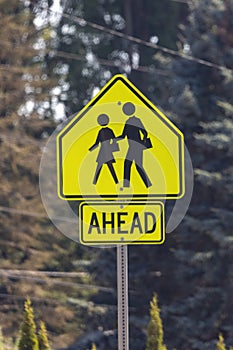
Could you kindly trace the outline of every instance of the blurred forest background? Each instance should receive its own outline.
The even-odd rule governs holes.
[[[116,249],[99,249],[84,247],[63,236],[53,225],[47,217],[40,198],[38,173],[41,155],[48,139],[58,123],[81,109],[114,74],[123,73],[182,130],[192,159],[195,175],[194,193],[187,215],[176,231],[168,235],[164,246],[129,246],[130,348],[136,350],[145,349],[150,299],[157,292],[164,329],[164,341],[168,349],[187,350],[215,350],[218,333],[222,333],[227,346],[233,345],[233,106],[233,0],[59,0],[0,0],[1,29],[0,34],[0,164],[0,323],[6,348],[13,349],[23,317],[22,308],[27,295],[32,301],[36,318],[45,322],[53,349],[87,350],[95,342],[98,350],[112,350],[117,348],[116,265]]]

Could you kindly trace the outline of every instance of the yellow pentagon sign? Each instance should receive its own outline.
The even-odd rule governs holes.
[[[122,75],[115,75],[103,88],[69,123],[57,136],[58,195],[63,200],[94,200],[99,201],[108,200],[140,200],[153,201],[159,199],[177,199],[182,197],[184,193],[184,140],[182,132],[127,79]]]

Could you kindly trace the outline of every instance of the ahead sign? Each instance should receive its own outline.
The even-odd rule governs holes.
[[[98,245],[103,243],[114,244],[121,244],[125,243],[136,244],[160,244],[164,242],[164,210],[163,203],[160,202],[147,204],[148,205],[132,202],[125,206],[118,203],[113,202],[111,203],[95,203],[95,205],[87,205],[86,203],[82,203],[80,207],[80,239],[81,243],[86,244]]]
[[[148,200],[163,199],[176,199],[182,197],[184,193],[184,144],[183,135],[178,128],[171,123],[163,113],[158,110],[139,90],[122,75],[117,75],[110,80],[97,96],[93,98],[83,110],[74,117],[71,121],[60,133],[57,138],[58,186],[58,193],[61,199],[67,200],[86,199],[96,200],[109,199],[144,199]]]

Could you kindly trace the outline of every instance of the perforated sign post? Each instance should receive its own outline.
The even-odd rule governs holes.
[[[165,241],[164,216],[164,201],[180,199],[184,194],[184,140],[183,135],[177,127],[134,86],[131,82],[122,75],[115,75],[103,88],[66,126],[57,136],[57,163],[58,195],[62,200],[71,201],[79,201],[78,211],[79,221],[79,239],[82,244],[93,246],[117,246],[118,286],[118,336],[119,350],[128,350],[128,307],[127,244],[161,244]]]

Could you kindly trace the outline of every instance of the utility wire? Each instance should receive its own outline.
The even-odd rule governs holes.
[[[221,70],[226,70],[233,71],[233,70],[225,66],[221,65],[202,59],[173,50],[144,40],[118,31],[98,24],[84,19],[84,18],[56,11],[50,9],[49,12],[51,12],[69,20],[72,22],[76,23],[82,27],[87,26],[100,31],[119,37],[138,44],[153,48],[166,53],[170,55],[183,58],[187,60],[195,62],[209,67],[214,68]]]
[[[13,214],[23,215],[27,216],[40,218],[44,219],[48,219],[49,220],[48,216],[44,215],[45,214],[30,211],[26,210],[21,210],[9,207],[4,206],[0,206],[0,212],[3,212]]]
[[[100,290],[100,291],[113,293],[114,289],[112,288],[104,287],[96,285],[77,283],[71,282],[65,282],[59,281],[52,279],[44,279],[32,276],[30,276],[16,275],[3,270],[1,270],[0,276],[6,277],[4,276],[6,276],[11,279],[18,280],[22,280],[20,279],[32,281],[42,284],[47,284],[47,285],[51,284],[63,287],[69,287],[83,289],[87,290],[94,289]]]
[[[11,71],[15,73],[22,74],[27,73],[28,69],[27,67],[19,67],[6,64],[0,64],[0,71]],[[30,66],[30,70],[34,70],[36,73],[36,71],[33,66]],[[15,49],[20,49],[20,47],[18,47]],[[3,42],[2,40],[1,42]]]
[[[69,272],[51,271],[47,271],[29,270],[9,269],[0,269],[0,275],[4,275],[4,274],[8,275],[12,274],[13,275],[25,275],[34,276],[32,275],[38,276],[59,277],[75,278],[78,277],[85,277],[89,275],[87,272]]]
[[[36,302],[40,302],[52,304],[59,305],[62,303],[63,305],[68,303],[66,303],[59,301],[55,301],[55,300],[50,298],[46,298],[32,297],[30,295],[30,299]],[[12,294],[0,293],[0,299],[4,298],[5,299],[11,299],[25,302],[25,296],[21,296],[14,294]],[[12,303],[10,304],[11,308],[13,306]]]
[[[62,301],[61,300],[57,301],[51,298],[43,298],[30,296],[30,298],[33,302],[37,302],[54,305],[65,305],[69,304],[78,305],[77,300],[82,300],[84,299],[80,299],[69,297],[67,297],[67,301],[66,302]],[[11,299],[25,302],[25,296],[15,295],[17,294],[12,294],[0,293],[0,299],[2,298],[7,299]],[[116,305],[112,304],[105,304],[99,303],[99,304],[92,301],[86,301],[86,304],[88,304],[95,307],[100,307],[98,306],[115,309],[118,307]],[[12,307],[14,306],[11,302],[10,306]],[[82,301],[81,302],[82,305]]]
[[[130,66],[131,71],[132,70],[137,71],[145,73],[157,73],[161,75],[167,76],[171,75],[164,70],[161,70],[151,66],[152,67],[144,66]],[[60,51],[55,51],[54,54],[55,56],[65,58],[81,61],[85,61],[88,62],[86,56],[82,56],[77,54]],[[103,66],[107,66],[117,68],[121,68],[123,64],[121,63],[119,59],[115,61],[108,60],[99,58],[95,56],[95,59],[96,57],[98,63]]]
[[[50,53],[55,56],[58,57],[76,60],[76,61],[87,62],[88,64],[88,60],[86,56],[68,52],[63,51],[59,51],[48,49],[44,49],[43,52],[46,53]],[[132,70],[141,72],[146,73],[156,73],[164,76],[168,76],[171,75],[164,70],[158,69],[152,66],[136,66],[133,65],[129,67]],[[107,59],[103,59],[96,56],[95,57],[98,63],[102,66],[118,68],[121,68],[124,64],[118,59],[114,61],[112,61]],[[15,73],[22,74],[27,72],[27,68],[18,67],[10,65],[0,65],[0,71],[12,71]],[[13,50],[18,49],[22,50],[22,48],[18,47],[17,47]],[[7,42],[2,40],[1,40],[0,42]]]
[[[73,219],[62,217],[55,216],[50,218],[44,214],[36,212],[25,210],[21,210],[9,207],[4,206],[0,206],[0,212],[2,212],[19,215],[33,217],[42,219],[59,221],[72,223],[76,223],[78,222],[74,219]]]
[[[23,147],[28,147],[28,143],[29,144],[42,149],[43,148],[46,146],[47,138],[37,139],[29,139],[29,135],[27,140],[26,138],[25,140],[25,135],[23,141],[22,138],[20,135],[17,137],[13,137],[10,135],[5,133],[1,133],[0,138],[0,142],[4,142],[6,144],[11,145],[13,144],[19,147],[25,148]],[[30,124],[30,121],[29,122]]]
[[[180,52],[150,42],[121,32],[90,21],[84,19],[84,18],[53,10],[49,8],[49,12],[56,14],[71,21],[72,22],[76,23],[82,27],[87,26],[92,28],[127,40],[142,45],[152,48],[156,49],[170,55],[178,57],[204,65],[213,68],[220,70],[225,70],[233,72],[233,69],[227,67],[207,60],[202,59]],[[59,55],[63,55],[67,54],[67,58],[71,58],[82,61],[86,60],[86,57],[81,55],[63,52],[59,50]],[[131,69],[151,73],[150,67],[140,66],[136,68],[131,67]],[[102,60],[102,65],[110,65],[112,66],[109,60],[105,60],[95,57],[100,60],[98,61]],[[118,67],[115,62],[112,62],[114,66]],[[22,47],[18,47],[18,49],[22,49]],[[6,42],[5,40],[0,42]],[[46,52],[47,50],[42,50]],[[48,50],[50,52],[53,50]],[[74,56],[71,55],[76,55],[76,57]]]
[[[192,4],[192,1],[191,0],[187,1],[189,0],[185,1],[187,0],[170,0],[170,1],[179,3],[188,4],[186,5]]]

